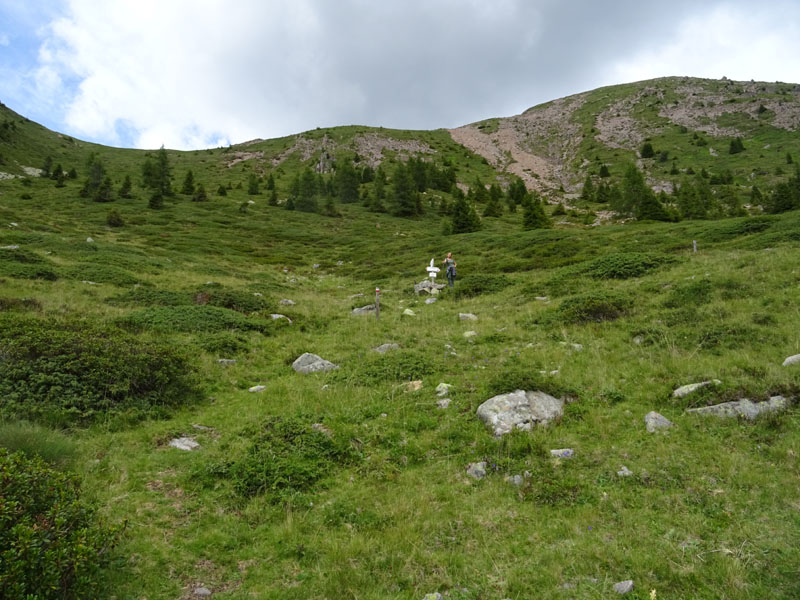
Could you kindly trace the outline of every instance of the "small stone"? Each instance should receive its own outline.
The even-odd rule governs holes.
[[[512,485],[516,487],[521,487],[524,483],[524,479],[522,475],[517,474],[510,476],[506,477],[506,481],[507,481]]]
[[[580,344],[576,343],[572,343],[571,345],[572,349],[578,352],[582,351],[583,350],[583,346]]]
[[[4,246],[0,247],[0,249],[4,249],[13,250],[19,249],[19,245],[6,245],[8,246]]]
[[[316,355],[311,353],[304,353],[293,362],[292,367],[296,372],[306,374],[323,371],[328,371],[338,369],[339,366]]]
[[[354,308],[351,312],[352,315],[370,315],[375,314],[376,310],[376,304],[371,304],[360,307]]]
[[[414,380],[405,383],[404,388],[406,392],[415,392],[420,390],[423,386],[422,380]]]
[[[800,354],[790,356],[786,358],[782,364],[782,366],[789,366],[798,363],[800,363]]]
[[[236,359],[217,359],[217,363],[221,365],[227,366],[236,364],[237,363]]]
[[[395,350],[400,349],[399,344],[395,343],[385,343],[373,349],[376,352],[383,354],[391,350]]]
[[[321,265],[318,263],[316,263],[312,265],[313,270],[314,269],[319,269]]]
[[[255,205],[255,201],[251,200],[250,200],[246,203],[249,205]]]
[[[447,409],[449,406],[451,402],[451,398],[442,398],[437,401],[437,406],[441,409]]]
[[[478,317],[475,315],[471,313],[459,313],[459,320],[464,321],[477,321]]]
[[[195,596],[200,597],[208,597],[212,595],[212,591],[209,589],[205,587],[198,587],[193,592]]]
[[[468,339],[471,338],[475,337],[479,334],[475,331],[466,331],[468,332],[464,332],[463,337]]]
[[[424,303],[428,305],[437,302],[437,298],[433,297],[429,298],[427,298]]]
[[[211,427],[206,426],[198,424],[192,424],[192,427],[197,430],[202,431],[213,431],[213,428]]]
[[[705,381],[697,383],[688,384],[680,387],[674,390],[672,395],[676,398],[684,397],[700,388],[708,386],[713,384],[715,385],[719,385],[723,382],[714,378],[713,380]]]
[[[94,241],[92,237],[87,237],[86,242],[89,243],[93,243]]]
[[[449,391],[452,386],[453,385],[442,382],[442,383],[438,384],[435,390],[439,397],[443,397],[449,394]]]
[[[281,314],[274,313],[269,315],[272,320],[286,319],[289,323],[290,325],[293,321],[285,315]]]
[[[714,415],[720,417],[742,417],[749,420],[753,420],[759,415],[765,413],[781,411],[789,407],[790,401],[786,398],[782,396],[773,396],[767,401],[755,403],[748,399],[744,399],[737,401],[727,402],[716,405],[709,406],[691,409],[687,409],[686,413],[694,413],[703,415],[708,414]]]
[[[288,299],[283,299],[279,301],[279,304],[284,305],[293,306],[297,303],[292,300]]]
[[[328,437],[332,437],[334,432],[324,425],[320,423],[315,423],[311,425],[312,430],[322,433]]]
[[[257,385],[252,387],[251,387],[247,390],[250,392],[262,392],[267,389],[265,385]]]
[[[338,261],[337,261],[336,265],[338,266],[342,266],[344,265],[344,261],[340,260]]]
[[[640,345],[643,343],[644,339],[644,337],[640,335],[638,335],[633,338],[633,342],[638,345]]]
[[[181,450],[187,451],[191,451],[196,449],[200,447],[200,444],[193,439],[188,437],[182,437],[174,439],[169,442],[169,446]]]
[[[412,310],[407,308],[407,309],[404,310],[402,314],[406,316],[415,316],[415,312]]]
[[[471,463],[469,464],[466,471],[467,475],[477,480],[483,479],[486,475],[486,467],[487,463],[482,461],[483,462]]]
[[[252,294],[256,297],[263,297],[263,294],[259,292],[255,292]]]
[[[439,593],[437,592],[433,592],[435,593],[430,593],[426,594],[423,598],[423,600],[443,600],[443,596]]]
[[[620,477],[628,477],[633,475],[633,472],[623,465],[619,471],[617,471],[617,475]]]
[[[563,448],[561,449],[550,449],[550,455],[557,458],[574,458],[574,450],[571,448]]]
[[[351,300],[357,298],[364,297],[364,294],[362,293],[358,293],[347,297]]]
[[[633,580],[626,580],[614,584],[613,589],[617,594],[623,595],[627,594],[633,590],[634,584]]]
[[[645,415],[644,419],[648,433],[653,433],[658,430],[668,428],[673,426],[673,423],[660,414],[654,411],[651,411]]]
[[[543,301],[545,302],[549,300],[550,299],[546,296],[537,296],[536,295],[535,300],[539,301]]]

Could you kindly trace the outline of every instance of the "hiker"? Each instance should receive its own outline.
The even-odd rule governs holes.
[[[449,287],[454,287],[454,281],[456,278],[456,262],[452,257],[452,253],[448,251],[446,258],[441,262],[446,265],[446,275],[448,282]]]

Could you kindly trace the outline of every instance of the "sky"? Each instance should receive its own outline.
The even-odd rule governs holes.
[[[291,135],[319,127],[361,125],[406,129],[451,128],[493,117],[512,116],[543,102],[604,86],[666,76],[686,76],[800,83],[800,0],[673,0],[669,2],[625,0],[0,0],[0,101],[18,113],[49,128],[82,139],[116,147],[198,149]]]

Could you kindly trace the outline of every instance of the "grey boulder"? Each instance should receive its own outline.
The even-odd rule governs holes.
[[[553,397],[540,391],[531,391],[517,390],[510,393],[494,396],[480,405],[477,410],[477,415],[493,432],[498,437],[517,429],[528,431],[535,425],[543,425],[562,416],[564,408],[564,401]]]
[[[768,400],[763,402],[755,403],[748,399],[744,399],[711,406],[689,409],[685,412],[706,415],[712,415],[720,417],[742,417],[749,420],[753,420],[761,414],[780,411],[789,407],[790,403],[789,399],[782,396],[773,396]]]
[[[328,371],[338,369],[339,366],[316,355],[311,353],[304,353],[293,362],[292,367],[296,372],[306,374],[310,373]]]
[[[673,423],[657,412],[651,411],[645,415],[644,419],[648,433],[653,433],[658,430],[668,428],[673,426]]]

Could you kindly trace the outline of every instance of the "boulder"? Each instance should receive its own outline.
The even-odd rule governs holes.
[[[479,334],[475,331],[466,331],[468,332],[464,332],[463,337],[468,339],[471,338],[475,337]]]
[[[449,398],[442,398],[437,401],[437,406],[441,409],[447,409],[451,403],[451,399]]]
[[[684,397],[700,388],[705,387],[711,385],[720,385],[722,382],[719,380],[716,379],[712,380],[706,381],[684,385],[674,390],[672,396],[676,398]]]
[[[293,300],[287,299],[283,299],[279,301],[279,304],[284,305],[293,306],[296,304]]]
[[[418,295],[422,292],[429,293],[433,290],[440,290],[447,286],[444,284],[438,284],[433,282],[429,279],[425,279],[420,282],[414,285],[414,292]]]
[[[395,343],[385,343],[373,349],[376,352],[383,354],[391,350],[401,349],[400,348],[399,344]]]
[[[628,477],[633,475],[633,472],[624,465],[622,465],[620,470],[616,472],[619,477]]]
[[[646,428],[649,433],[653,433],[658,430],[668,428],[673,426],[673,423],[660,414],[654,411],[651,411],[645,415],[644,419],[646,426]]]
[[[254,393],[262,392],[266,390],[266,386],[264,385],[257,385],[249,388],[248,391]]]
[[[478,317],[475,315],[471,313],[459,313],[459,320],[464,321],[477,321]]]
[[[270,314],[270,316],[272,320],[286,319],[291,325],[292,321],[292,320],[285,315],[276,313]]]
[[[551,456],[557,458],[574,458],[574,450],[571,448],[564,448],[562,449],[552,449],[549,451]]]
[[[788,366],[794,364],[800,363],[800,354],[790,356],[786,358],[782,364],[782,366]]]
[[[311,353],[304,353],[293,362],[292,367],[296,372],[305,374],[317,372],[334,370],[339,368],[339,366],[316,355]]]
[[[407,308],[403,311],[402,315],[407,316],[414,316],[417,314],[412,310]]]
[[[372,304],[364,306],[358,308],[354,308],[351,312],[352,315],[370,315],[375,314],[376,308],[375,304]]]
[[[437,396],[442,397],[447,396],[452,385],[443,382],[439,383],[435,389]]]
[[[789,399],[782,396],[773,396],[767,401],[755,403],[748,399],[743,399],[711,406],[689,409],[685,412],[706,415],[712,415],[720,417],[742,417],[749,420],[753,420],[761,414],[783,410],[789,407],[790,403]]]
[[[498,437],[510,432],[514,429],[530,430],[534,425],[543,425],[562,416],[564,408],[564,401],[553,397],[540,391],[531,391],[517,390],[510,393],[494,396],[480,405],[477,410],[477,415],[493,432]]]
[[[436,302],[438,298],[432,297],[425,299],[425,304],[432,304]]]

